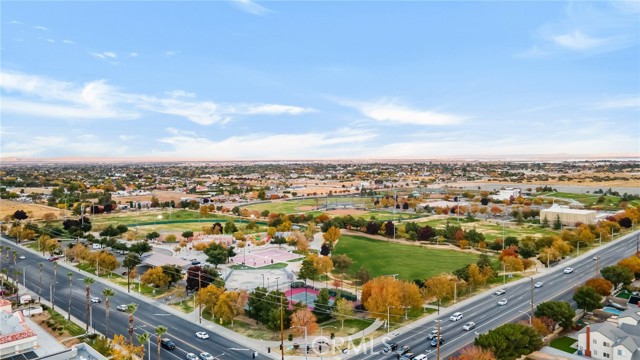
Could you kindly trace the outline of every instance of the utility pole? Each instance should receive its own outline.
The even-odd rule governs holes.
[[[284,314],[283,305],[283,299],[281,295],[280,298],[280,332],[281,330],[280,336],[281,360],[284,360],[284,352],[283,339],[284,335],[283,320],[283,312]]]
[[[441,339],[440,330],[440,320],[438,320],[437,333],[437,339],[438,337],[437,344],[437,360],[440,360],[440,337]]]
[[[598,262],[599,260],[599,256],[596,256],[595,274],[597,278],[599,271],[599,266]]]
[[[198,291],[200,291],[201,287],[201,277],[202,271],[201,269],[198,273]],[[202,315],[202,301],[200,301],[199,304],[199,323],[201,323]]]

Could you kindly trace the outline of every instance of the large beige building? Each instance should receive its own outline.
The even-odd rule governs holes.
[[[593,210],[572,209],[568,207],[555,204],[550,207],[551,208],[540,210],[540,220],[542,221],[546,218],[551,225],[559,217],[563,225],[573,226],[577,223],[594,224],[597,212]]]

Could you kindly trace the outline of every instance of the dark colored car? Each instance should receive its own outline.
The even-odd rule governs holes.
[[[387,343],[382,350],[382,351],[383,354],[387,354],[392,352],[396,350],[398,348],[398,344],[396,343]]]
[[[438,338],[434,338],[430,343],[431,347],[435,347],[438,346]],[[440,337],[439,340],[440,345],[443,345],[444,340],[443,337]]]
[[[174,343],[169,339],[167,338],[163,338],[161,341],[161,346],[166,349],[170,350],[174,350],[176,347]]]
[[[408,353],[410,351],[411,347],[407,345],[404,346],[396,351],[396,355],[400,356],[406,354],[404,353]]]

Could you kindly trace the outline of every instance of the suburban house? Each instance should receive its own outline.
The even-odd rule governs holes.
[[[596,359],[617,360],[636,360],[640,359],[640,326],[638,322],[640,318],[640,311],[636,308],[626,310],[617,317],[617,321],[606,321],[602,323],[587,326],[578,332],[578,346],[579,354]]]

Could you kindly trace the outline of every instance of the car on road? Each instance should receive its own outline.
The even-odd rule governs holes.
[[[387,354],[397,350],[398,346],[400,346],[396,343],[386,343],[382,351],[383,354]]]
[[[198,360],[198,356],[196,354],[192,353],[187,353],[186,358],[188,360]]]
[[[120,311],[124,312],[127,311],[128,307],[126,304],[122,304],[117,306],[117,310]]]
[[[202,262],[195,260],[190,263],[193,265],[198,265]]]
[[[214,360],[214,358],[210,353],[206,352],[201,352],[200,355],[201,360]]]
[[[206,332],[197,332],[195,333],[196,337],[197,337],[201,339],[207,339],[209,338],[209,334]]]
[[[540,281],[539,281],[535,283],[534,286],[536,288],[541,288],[543,286],[544,282]]]
[[[90,300],[92,304],[93,303],[101,303],[101,299],[99,297],[91,296]]]
[[[595,256],[594,255],[593,260],[598,260],[599,258],[599,256]]]
[[[507,304],[508,300],[505,298],[502,299],[497,302],[498,306],[503,306]]]
[[[434,338],[430,343],[431,347],[434,347],[438,346],[438,341],[440,345],[443,345],[444,341],[443,337],[439,337],[439,340],[438,338]]]
[[[468,322],[463,326],[463,330],[468,331],[474,329],[476,325],[474,322]]]
[[[415,354],[410,352],[405,354],[400,357],[400,360],[411,360],[415,358]]]
[[[500,289],[498,290],[494,293],[494,294],[498,296],[502,295],[502,294],[506,293],[506,290],[504,289]]]
[[[399,356],[403,355],[409,352],[411,348],[407,345],[404,346],[396,351],[396,355]]]
[[[456,312],[450,316],[450,320],[453,321],[457,321],[463,318],[463,314],[460,312]]]
[[[166,349],[170,350],[174,350],[176,347],[174,343],[168,338],[163,338],[161,341],[161,346]]]
[[[22,260],[26,259],[26,256],[22,255],[18,257],[20,258],[18,259]]]
[[[438,330],[433,330],[427,335],[427,339],[431,340],[432,339],[438,336]]]
[[[52,262],[56,261],[61,257],[55,256],[50,256],[48,259],[48,261]]]
[[[570,267],[566,267],[564,270],[565,275],[566,274],[569,274],[573,272],[574,270],[574,269]]]

